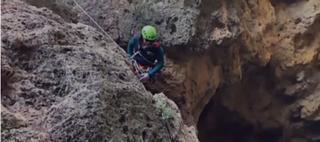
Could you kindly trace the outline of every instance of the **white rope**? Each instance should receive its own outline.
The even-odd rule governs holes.
[[[112,39],[110,35],[95,21],[81,6],[76,0],[73,0],[73,1],[79,8],[87,17],[89,17],[90,20],[103,32],[104,35],[105,33],[105,37],[106,36],[111,39]]]

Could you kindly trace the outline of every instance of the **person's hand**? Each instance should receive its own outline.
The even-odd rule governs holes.
[[[139,80],[142,81],[147,81],[149,78],[149,74],[147,73],[143,73],[142,75],[141,73]]]

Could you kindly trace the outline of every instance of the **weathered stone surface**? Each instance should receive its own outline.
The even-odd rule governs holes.
[[[165,45],[182,45],[186,43],[190,42],[191,38],[195,33],[195,19],[199,12],[198,10],[193,8],[197,6],[199,3],[192,4],[185,6],[187,2],[185,0],[171,1],[157,1],[153,0],[147,1],[132,0],[128,1],[127,0],[109,1],[111,0],[94,1],[78,0],[77,2],[109,33],[112,37],[121,43],[126,43],[129,39],[133,32],[139,32],[141,27],[148,24],[156,25],[158,30],[160,31],[160,37]],[[77,6],[73,8],[79,11],[80,19],[82,22],[95,26],[84,13],[83,14]],[[70,0],[66,0],[70,3],[74,3]],[[71,5],[75,6],[74,4]]]
[[[250,76],[244,76],[246,80],[221,88],[211,100],[209,104],[205,108],[200,117],[198,124],[200,141],[209,141],[213,139],[221,141],[233,141],[237,140],[242,141],[282,141],[293,141],[297,139],[300,139],[304,141],[317,141],[320,134],[318,130],[320,122],[319,119],[320,114],[319,111],[319,86],[320,82],[319,77],[319,71],[314,72],[307,76],[300,82],[294,82],[292,86],[304,86],[304,88],[293,89],[292,95],[287,95],[282,85],[286,86],[289,80],[284,79],[274,81],[274,76],[270,75],[269,70],[265,68],[263,69],[257,69],[247,74]]]
[[[51,1],[43,0],[21,0],[26,2],[28,2],[27,3],[35,6],[41,8],[41,7],[45,7],[53,11],[64,19],[65,21],[70,22],[77,22],[79,18],[76,10],[72,9],[74,7],[70,6],[72,5],[72,1],[68,0],[49,0]]]
[[[161,34],[160,38],[167,49],[168,60],[173,60],[173,63],[178,65],[167,64],[168,69],[164,71],[165,76],[163,88],[169,91],[165,93],[173,98],[185,99],[186,104],[182,105],[177,102],[181,109],[185,108],[190,112],[195,113],[195,117],[193,121],[197,122],[198,112],[193,110],[203,110],[194,104],[200,104],[205,105],[207,101],[201,101],[192,98],[200,98],[207,91],[215,92],[215,88],[221,83],[230,83],[241,80],[247,69],[247,65],[253,64],[260,66],[272,66],[275,74],[280,78],[289,74],[294,74],[299,67],[303,65],[307,65],[313,62],[319,52],[320,38],[312,38],[319,37],[319,22],[320,4],[318,0],[288,2],[267,0],[231,1],[206,0],[198,1],[185,0],[173,1],[156,1],[152,0],[148,1],[113,1],[105,0],[103,1],[78,1],[108,32],[112,33],[112,37],[120,42],[126,42],[130,36],[129,32],[133,29],[137,29],[145,24],[153,24],[157,26]],[[212,70],[220,70],[223,74],[214,75],[214,79],[207,77],[203,77],[203,80],[198,78],[204,72],[211,74]],[[83,21],[90,23],[85,15],[81,15]],[[207,88],[203,86],[200,82],[210,82]],[[185,91],[189,88],[193,88],[199,92]],[[197,51],[203,51],[205,48],[205,54]],[[189,55],[185,50],[191,50]],[[206,68],[198,68],[196,67],[208,66]],[[184,115],[187,111],[182,110]],[[170,68],[175,65],[177,68]],[[207,100],[212,97],[208,97],[204,100]],[[196,83],[186,83],[190,81]],[[196,57],[195,54],[201,54]],[[197,68],[196,71],[192,67]],[[193,75],[186,75],[190,73]]]
[[[143,86],[131,71],[128,65],[125,52],[111,39],[106,38],[92,27],[82,24],[67,24],[63,19],[46,8],[39,9],[17,0],[4,0],[1,6],[2,15],[1,24],[2,31],[1,64],[1,80],[2,84],[1,91],[1,100],[2,104],[1,113],[3,117],[2,122],[1,141],[8,141],[125,141],[171,141],[171,133],[176,134],[181,129],[174,125],[168,128],[164,125],[161,116],[161,111],[155,107],[151,93],[147,92]],[[180,115],[177,111],[174,115]]]
[[[161,110],[162,114],[163,121],[170,132],[170,133],[172,137],[172,141],[185,142],[198,142],[197,133],[196,129],[192,126],[188,127],[188,126],[184,124],[180,111],[177,105],[171,100],[162,93],[158,93],[160,94],[156,94],[152,97],[156,100],[155,106],[159,109]]]
[[[302,107],[301,110],[301,118],[304,119],[312,121],[320,121],[320,89],[320,85],[318,85],[315,91],[309,96],[304,99],[301,100],[300,105]]]
[[[319,134],[315,131],[319,125],[318,116],[319,116],[317,91],[314,91],[318,83],[316,72],[319,72],[319,57],[320,42],[319,38],[320,0],[297,1],[255,0],[226,1],[220,0],[207,0],[197,1],[189,0],[165,1],[149,0],[145,1],[135,0],[121,0],[115,1],[107,0],[97,1],[77,0],[118,43],[124,44],[129,39],[131,31],[137,31],[143,24],[153,24],[157,26],[160,32],[160,38],[165,46],[168,59],[161,78],[153,85],[146,86],[154,92],[163,92],[170,98],[176,102],[180,109],[185,122],[190,125],[197,124],[201,113],[212,97],[216,94],[220,95],[216,99],[227,109],[241,118],[252,126],[256,132],[251,133],[279,132],[286,141],[295,140],[307,141],[306,138],[317,142]],[[8,82],[15,82],[29,76],[21,75],[24,70],[20,70],[11,65],[15,62],[5,57],[1,58],[9,63],[3,71],[13,77]],[[94,26],[82,12],[69,0],[62,0],[78,12],[81,21]],[[14,46],[20,47],[37,45],[29,41],[21,42],[21,35],[14,38]],[[13,99],[3,98],[6,103],[14,103]],[[8,88],[12,88],[12,83],[5,83]],[[12,89],[6,89],[2,92],[12,92]],[[4,49],[2,54],[10,51]],[[44,33],[41,37],[47,37]],[[70,40],[60,42],[65,43]],[[301,139],[300,135],[304,135]]]
[[[2,130],[5,131],[5,130],[17,128],[22,127],[25,125],[24,119],[21,115],[17,114],[11,112],[3,106],[1,106],[1,115],[2,119],[1,120]]]

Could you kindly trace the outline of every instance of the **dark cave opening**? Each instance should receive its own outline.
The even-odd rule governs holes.
[[[198,135],[200,142],[211,142],[215,141],[222,142],[282,142],[285,136],[283,127],[280,125],[275,125],[271,127],[266,127],[264,123],[268,123],[270,121],[259,121],[262,119],[254,119],[257,118],[262,118],[259,115],[265,114],[266,109],[269,109],[270,105],[273,105],[280,108],[281,106],[276,105],[275,99],[279,101],[275,95],[276,89],[273,73],[269,66],[262,68],[250,66],[250,68],[246,68],[246,72],[242,81],[231,85],[225,85],[220,87],[201,113],[197,126],[198,128]],[[281,103],[286,102],[281,99]],[[265,109],[256,109],[260,107]],[[249,116],[251,120],[247,120]],[[249,115],[254,114],[256,115]]]
[[[201,142],[210,142],[214,141],[225,142],[248,142],[252,141],[251,138],[253,138],[253,126],[248,123],[247,123],[238,115],[237,115],[221,105],[221,104],[210,102],[205,108],[202,113],[199,120],[198,125],[198,129],[199,133],[198,137]]]
[[[275,128],[262,130],[257,128],[260,127],[247,121],[238,113],[230,110],[217,101],[222,96],[215,96],[205,108],[202,113],[199,120],[198,125],[198,135],[200,142],[211,142],[215,141],[222,142],[278,142],[282,141],[283,133],[282,128]]]

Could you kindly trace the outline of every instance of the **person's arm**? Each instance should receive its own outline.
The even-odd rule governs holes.
[[[134,53],[132,52],[134,52],[134,48],[136,40],[136,37],[135,36],[131,38],[128,43],[127,51],[129,56],[131,57]]]
[[[160,48],[160,49],[157,56],[157,62],[155,66],[148,72],[149,76],[150,77],[154,77],[156,73],[160,72],[161,70],[164,66],[164,52],[163,48]]]

